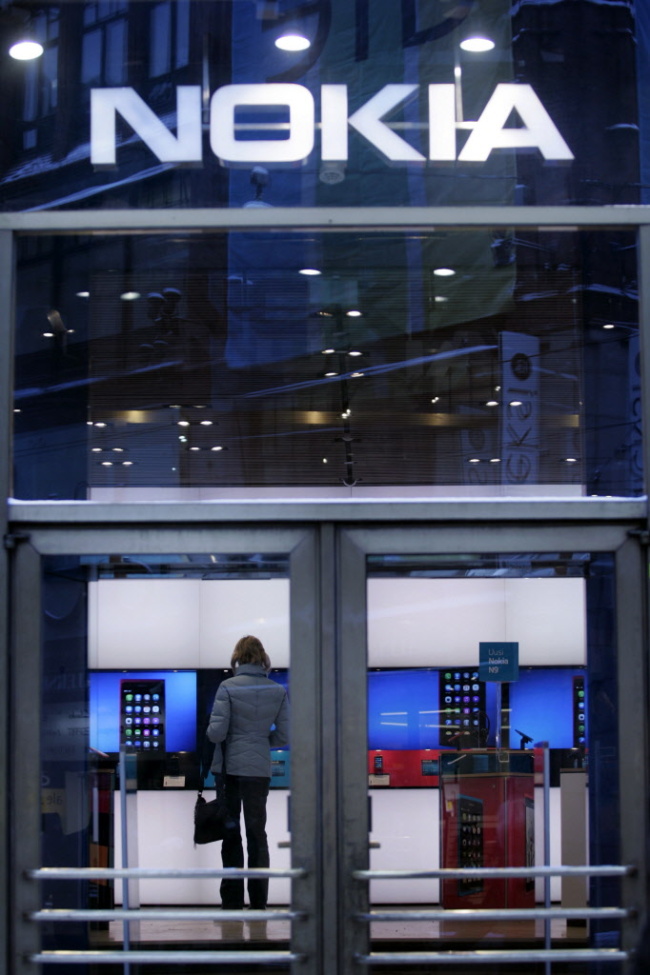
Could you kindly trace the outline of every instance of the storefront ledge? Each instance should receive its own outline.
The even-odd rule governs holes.
[[[451,523],[531,522],[614,523],[644,524],[648,514],[647,499],[579,498],[528,497],[519,499],[461,500],[448,498],[400,499],[330,499],[242,500],[220,499],[196,501],[151,501],[116,503],[57,501],[25,501],[10,499],[8,503],[8,522],[16,527],[29,525],[54,527],[108,524],[164,525],[173,524],[281,523],[332,522],[336,523],[401,522],[440,522],[447,526]]]

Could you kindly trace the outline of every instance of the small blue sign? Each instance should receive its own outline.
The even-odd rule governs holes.
[[[479,642],[479,676],[482,681],[509,682],[518,680],[519,658],[519,642]]]

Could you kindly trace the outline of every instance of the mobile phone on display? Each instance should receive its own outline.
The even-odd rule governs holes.
[[[165,730],[166,726],[165,703],[165,679],[144,679],[128,680],[120,680],[120,747],[124,747],[127,752],[150,757],[161,756],[165,751]]]

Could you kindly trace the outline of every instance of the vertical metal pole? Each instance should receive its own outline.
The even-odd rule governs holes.
[[[0,236],[0,347],[2,351],[0,358],[0,489],[3,494],[0,517],[0,537],[5,538],[7,531],[7,506],[4,500],[11,495],[11,431],[13,419],[13,330],[14,308],[14,272],[13,235],[8,231],[1,231]],[[0,546],[0,577],[2,581],[0,601],[0,686],[5,689],[0,701],[0,781],[7,782],[9,774],[9,757],[7,744],[9,740],[9,704],[11,700],[9,689],[9,622],[8,607],[10,598],[8,552],[5,546]],[[3,842],[0,855],[0,889],[5,904],[9,903],[10,874],[6,856],[7,844]],[[0,808],[0,835],[7,837],[9,825],[9,812],[7,805],[10,790],[5,788]],[[9,933],[7,926],[8,911],[0,913],[0,943],[6,947],[9,943]],[[9,960],[5,951],[0,953],[0,975],[6,975],[10,968]]]
[[[544,742],[543,747],[543,794],[544,800],[543,811],[544,833],[544,866],[550,866],[551,860],[550,829],[550,752],[548,742]],[[547,910],[551,908],[551,879],[548,875],[544,880],[544,905]],[[545,941],[545,949],[551,950],[551,920],[548,916],[544,921]],[[551,962],[548,958],[545,963],[546,975],[550,975],[551,969]]]
[[[341,934],[342,952],[337,975],[353,975],[358,969],[354,956],[368,953],[370,940],[369,927],[355,920],[355,914],[367,913],[369,905],[369,884],[352,880],[352,872],[357,869],[369,869],[369,826],[367,752],[367,626],[366,555],[345,532],[341,532],[338,548],[339,575],[337,588],[340,618],[338,622],[340,728],[339,753],[340,825],[342,840],[340,848],[341,870]]]
[[[322,754],[321,726],[334,724],[330,710],[322,720],[321,671],[331,680],[328,670],[329,656],[321,644],[327,641],[326,606],[319,606],[319,581],[317,536],[315,531],[309,531],[290,553],[290,615],[291,655],[290,662],[291,686],[299,690],[291,696],[291,863],[292,867],[306,869],[305,877],[292,881],[292,909],[305,914],[305,918],[292,924],[292,949],[307,959],[306,966],[302,961],[293,962],[291,971],[298,975],[306,968],[315,975],[326,975],[320,960],[324,952],[321,922],[323,902],[327,900],[328,889],[324,881],[323,850],[331,857],[331,851],[324,844],[322,819],[327,793],[321,781],[331,772]]]
[[[119,787],[121,822],[121,856],[123,868],[128,868],[129,864],[127,813],[127,783],[126,754],[122,746],[119,756]],[[123,922],[123,950],[130,950],[130,921],[126,918]],[[130,893],[129,889],[130,881],[126,879],[122,881],[123,895],[123,906],[127,911],[130,906]],[[130,968],[129,963],[124,963],[124,975],[128,975]]]

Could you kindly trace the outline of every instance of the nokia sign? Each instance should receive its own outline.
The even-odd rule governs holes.
[[[376,148],[390,163],[460,162],[483,163],[494,149],[536,149],[546,161],[572,161],[573,155],[531,85],[499,83],[476,122],[457,122],[454,84],[433,84],[428,86],[428,144],[426,156],[402,138],[383,119],[418,92],[419,86],[412,84],[388,84],[350,115],[347,85],[338,84],[321,85],[320,152],[324,162],[345,162],[348,158],[349,130],[353,129]],[[287,83],[226,85],[212,95],[209,120],[210,147],[223,165],[303,163],[314,150],[316,125],[314,97],[305,86]],[[91,90],[91,162],[96,165],[116,165],[117,152],[117,118],[118,114],[163,163],[201,163],[203,156],[202,121],[202,92],[199,86],[177,87],[177,124],[175,135],[131,87],[95,89]],[[238,138],[237,112],[242,109],[281,110],[289,115],[281,130],[285,138]],[[460,153],[457,148],[457,130],[470,130]],[[508,124],[513,114],[519,119],[518,128]]]

